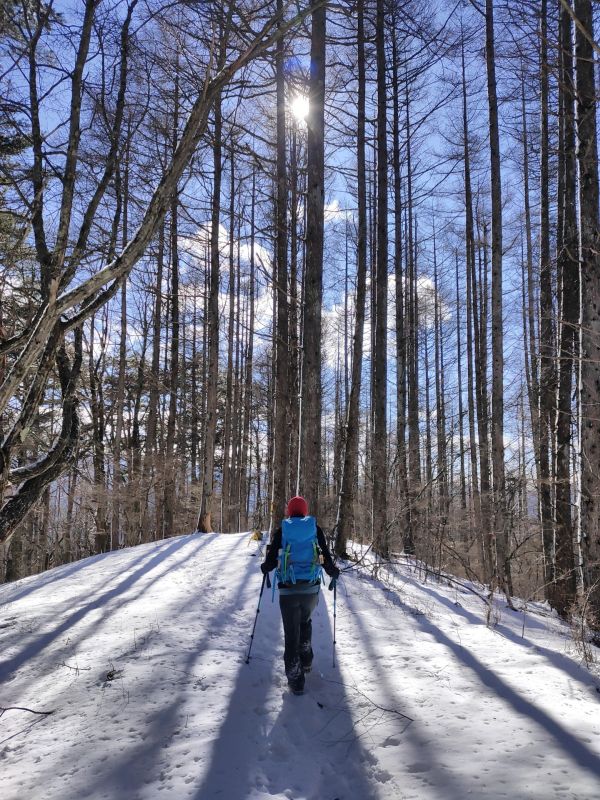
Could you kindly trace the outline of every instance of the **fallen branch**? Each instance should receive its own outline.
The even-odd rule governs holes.
[[[23,707],[0,707],[0,718],[7,710],[16,710],[28,712],[34,714],[43,716],[47,716],[53,714],[55,710],[45,711],[37,711],[29,708]]]
[[[322,680],[341,686],[345,689],[350,689],[361,695],[365,699],[374,707],[386,713],[395,714],[412,723],[415,720],[397,709],[392,709],[381,706],[375,702],[361,690],[354,686],[350,686],[340,681],[335,680],[322,677]]]
[[[340,570],[341,574],[357,568],[360,566],[373,547],[373,544],[371,543],[361,557],[357,559],[346,559],[354,562],[350,566],[342,567]],[[337,561],[337,558],[334,560]]]
[[[61,661],[61,666],[62,666],[78,673],[81,671],[91,671],[92,667],[82,667],[76,666],[74,667],[70,665],[63,661],[62,663]]]

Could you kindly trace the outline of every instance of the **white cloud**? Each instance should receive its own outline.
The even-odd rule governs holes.
[[[354,214],[353,210],[351,209],[342,208],[338,198],[334,198],[329,202],[325,203],[324,208],[324,219],[325,223],[342,221],[353,218]]]
[[[260,244],[255,241],[254,250],[255,262],[260,268],[269,273],[272,273],[272,253]],[[243,262],[250,263],[251,257],[251,246],[249,242],[246,241],[240,245],[240,258]],[[235,246],[237,247],[237,242]]]

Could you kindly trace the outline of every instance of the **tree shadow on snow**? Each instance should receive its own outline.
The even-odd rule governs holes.
[[[594,689],[598,683],[593,676],[572,659],[565,655],[532,641],[525,636],[521,637],[508,626],[499,622],[490,630],[522,648],[529,650],[544,657],[556,668],[564,672],[572,679],[579,682],[588,689]],[[421,592],[427,594],[440,603],[448,608],[454,613],[460,615],[472,625],[484,626],[485,622],[474,613],[455,603],[441,592],[437,592],[434,587],[424,585],[415,579],[402,575],[403,582],[411,584]],[[514,614],[516,613],[507,608],[507,613]],[[548,629],[544,626],[540,626],[544,630]]]
[[[197,625],[201,633],[185,657],[177,659],[177,670],[165,664],[152,670],[151,680],[146,686],[136,689],[136,696],[144,697],[146,712],[141,730],[131,731],[130,741],[121,740],[122,754],[118,759],[113,759],[97,777],[94,785],[90,786],[90,796],[101,790],[104,796],[119,798],[137,798],[144,788],[152,785],[165,790],[165,796],[174,796],[177,788],[173,783],[183,779],[188,786],[186,796],[192,796],[193,784],[199,783],[195,774],[203,768],[195,746],[200,732],[204,737],[211,715],[205,715],[204,691],[222,693],[226,691],[226,683],[206,686],[196,672],[209,646],[220,646],[224,657],[230,654],[228,640],[237,632],[231,628],[231,620],[244,605],[243,594],[248,589],[249,575],[240,575],[235,592],[227,591],[227,603],[213,603],[214,615],[200,619]],[[190,594],[182,606],[171,609],[169,615],[176,626],[182,611],[193,612],[198,602],[196,593],[190,587]],[[244,752],[240,753],[234,749],[229,752],[226,767],[229,772],[234,764],[244,763]],[[235,697],[238,706],[235,713],[243,714],[244,698]],[[240,653],[240,674],[251,675],[249,668],[243,664]],[[228,800],[243,798],[243,794],[222,794]],[[210,800],[221,795],[210,793],[195,795]],[[256,560],[248,563],[247,574],[256,570]],[[220,574],[222,567],[215,565],[212,570],[216,576]],[[224,565],[230,554],[225,552],[220,563]],[[176,775],[177,770],[183,771],[186,776]],[[179,747],[185,747],[183,758]]]
[[[386,595],[394,598],[394,604],[412,617],[416,625],[453,653],[457,661],[472,671],[483,685],[489,688],[493,694],[513,708],[517,713],[531,720],[554,741],[555,745],[581,767],[596,776],[600,776],[600,757],[559,724],[547,713],[522,696],[505,682],[495,673],[483,664],[468,650],[460,644],[454,641],[420,612],[402,599],[395,590],[386,587],[377,581],[372,584]]]
[[[29,576],[20,580],[15,584],[5,584],[2,588],[6,594],[3,599],[3,603],[12,603],[41,590],[50,584],[70,578],[77,572],[81,572],[91,567],[98,568],[101,561],[111,557],[113,553],[104,553],[83,558],[71,563],[55,567],[42,574]]]
[[[219,798],[226,800],[271,796],[312,800],[371,800],[375,795],[367,775],[372,765],[370,755],[364,748],[354,728],[350,701],[339,681],[339,673],[330,667],[332,635],[324,593],[313,616],[313,646],[315,657],[313,672],[307,675],[305,695],[295,696],[289,692],[283,668],[283,639],[277,592],[272,604],[270,594],[260,613],[254,645],[256,655],[248,666],[242,663],[238,672],[236,686],[229,702],[227,713],[214,744],[209,768],[193,799],[200,800]],[[330,682],[326,676],[333,676],[338,682]]]
[[[422,730],[418,719],[413,721],[408,730],[406,738],[401,740],[396,735],[383,742],[381,747],[387,747],[390,743],[399,747],[398,753],[396,778],[402,786],[402,775],[410,772],[412,782],[423,782],[423,797],[430,797],[434,791],[444,800],[464,800],[468,793],[468,788],[451,768],[441,762],[440,754],[433,743]],[[389,667],[381,663],[381,654],[377,652],[367,620],[361,613],[361,605],[353,599],[350,593],[346,592],[344,599],[345,606],[351,613],[351,624],[358,632],[357,638],[366,652],[371,673],[371,678],[375,680],[378,688],[385,699],[385,705],[401,708],[403,704],[398,696],[397,682],[391,682]],[[377,587],[384,589],[381,585],[374,582]]]
[[[137,583],[184,546],[190,543],[190,537],[182,537],[174,540],[157,551],[153,550],[151,556],[145,554],[137,560],[137,567],[112,588],[100,593],[93,599],[89,599],[89,591],[82,587],[88,602],[68,615],[52,630],[37,635],[16,654],[0,662],[0,682],[8,679],[11,674],[36,657],[59,637],[68,633],[68,642],[63,649],[70,652],[89,636],[97,632],[101,625],[110,620],[114,611],[139,598],[148,587],[162,576],[185,563],[192,553],[187,552],[182,560],[176,564],[167,563],[164,570],[152,576],[152,580],[148,583],[133,597],[128,598],[122,596]],[[106,614],[102,623],[94,622],[90,623],[87,634],[83,631],[75,632],[73,627],[84,620],[90,613],[102,608]],[[196,551],[207,543],[204,538],[194,542]],[[76,603],[78,598],[70,598],[69,603]]]

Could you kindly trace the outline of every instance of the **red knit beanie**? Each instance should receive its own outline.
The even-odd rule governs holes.
[[[288,501],[287,508],[287,513],[288,517],[306,517],[308,514],[308,506],[306,500],[301,496],[295,496]]]

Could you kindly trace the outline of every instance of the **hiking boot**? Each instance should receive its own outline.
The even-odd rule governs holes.
[[[304,682],[303,678],[299,678],[288,680],[288,685],[293,694],[298,695],[302,695],[304,692]]]
[[[303,672],[310,672],[313,659],[313,652],[310,641],[300,642],[299,653],[299,657]]]

